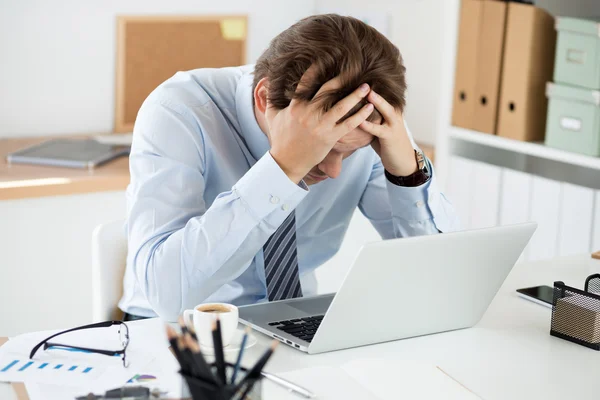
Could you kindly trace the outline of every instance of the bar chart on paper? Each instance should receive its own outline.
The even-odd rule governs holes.
[[[27,381],[44,382],[55,382],[67,379],[81,383],[84,381],[92,381],[100,376],[103,372],[103,368],[85,365],[80,365],[73,363],[47,362],[15,358],[11,360],[10,358],[4,357],[0,361],[0,381],[9,382],[23,382]]]

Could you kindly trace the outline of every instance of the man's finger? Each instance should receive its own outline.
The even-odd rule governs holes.
[[[325,93],[329,91],[333,91],[338,90],[342,87],[341,78],[338,76],[328,81],[320,87],[319,91],[317,92],[313,98],[313,99],[317,99]]]
[[[373,122],[368,121],[364,120],[359,126],[361,129],[370,134],[377,137],[382,137],[384,134],[387,127],[383,125],[373,123]]]
[[[369,92],[369,85],[365,83],[358,88],[349,95],[335,104],[323,117],[323,122],[324,122],[332,126],[336,125],[338,121],[344,117],[347,113],[366,97]]]
[[[339,124],[334,130],[336,136],[337,141],[342,137],[358,127],[370,116],[374,109],[374,107],[371,103],[367,103],[369,104],[364,105],[360,110]]]
[[[296,88],[295,92],[298,93],[301,91],[306,90],[310,87],[311,82],[313,82],[316,78],[317,72],[317,68],[316,64],[312,64],[304,73],[301,78]],[[301,100],[295,98],[291,101],[290,105],[294,105]]]
[[[396,115],[396,111],[393,106],[392,106],[381,96],[375,92],[371,91],[368,96],[369,102],[373,103],[377,110],[380,112],[384,119],[385,123],[391,124],[395,121]]]

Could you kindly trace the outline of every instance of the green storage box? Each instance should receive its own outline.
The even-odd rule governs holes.
[[[590,89],[600,89],[600,21],[561,17],[557,19],[556,26],[558,33],[554,74],[554,82],[559,83],[578,86]]]
[[[600,157],[600,91],[548,83],[546,93],[549,100],[546,128],[545,142],[548,146],[583,154]]]

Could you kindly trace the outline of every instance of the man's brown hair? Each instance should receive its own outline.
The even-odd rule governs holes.
[[[338,76],[341,80],[341,89],[325,92],[319,100],[325,111],[356,89],[361,83],[366,83],[396,109],[403,112],[406,92],[405,69],[400,52],[389,40],[375,29],[357,19],[333,14],[311,16],[303,19],[281,33],[272,40],[269,47],[260,57],[255,66],[253,87],[264,77],[268,78],[268,98],[273,107],[280,109],[286,108],[294,97],[310,102],[324,83]],[[313,64],[316,72],[310,82],[302,82],[307,85],[307,89],[296,92],[296,88],[305,71]],[[343,119],[357,112],[366,102],[366,99],[353,108]],[[373,120],[378,113],[374,112],[368,120]]]

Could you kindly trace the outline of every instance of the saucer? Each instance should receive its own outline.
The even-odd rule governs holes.
[[[229,345],[223,348],[224,353],[239,352],[241,347],[241,342],[243,338],[244,333],[244,329],[237,329],[232,338]],[[245,346],[245,350],[253,346],[257,343],[257,339],[253,334],[249,334]],[[201,350],[203,354],[210,355],[214,355],[214,348],[209,346],[200,345]]]

